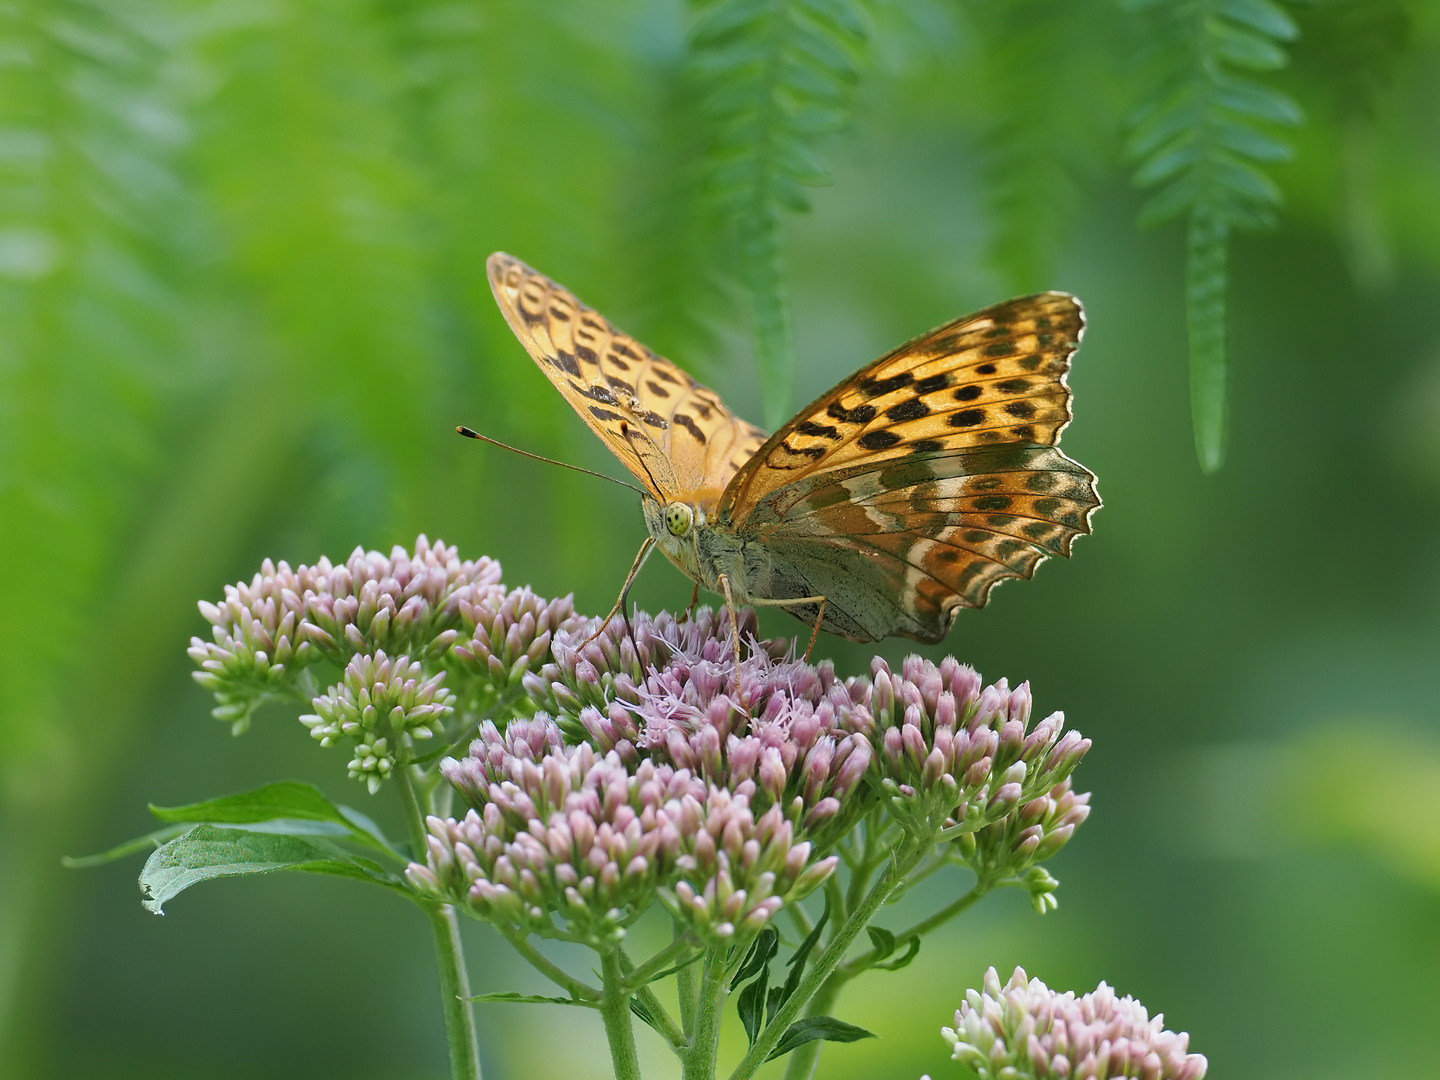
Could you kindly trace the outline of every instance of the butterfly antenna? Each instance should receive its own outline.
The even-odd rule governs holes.
[[[457,425],[456,430],[460,435],[497,446],[522,456],[609,481],[629,489],[644,497],[647,493],[630,484],[605,474],[546,457],[509,445],[477,432],[463,425]]]
[[[652,491],[657,492],[662,491],[648,467],[643,455],[634,449],[634,442],[631,436],[631,430],[628,424],[622,421],[620,425],[620,431],[630,445],[637,461],[645,472],[652,486]]]

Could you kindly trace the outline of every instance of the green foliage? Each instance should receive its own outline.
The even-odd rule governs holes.
[[[733,224],[740,276],[750,294],[766,425],[777,428],[792,412],[795,374],[790,316],[784,290],[780,243],[781,211],[809,209],[804,187],[828,183],[830,176],[815,153],[818,140],[848,124],[864,63],[868,32],[863,10],[855,0],[711,0],[695,4],[699,14],[690,38],[690,66],[704,90],[702,109],[711,131],[707,155],[709,196],[718,215]]]
[[[1185,292],[1189,330],[1192,420],[1200,466],[1209,473],[1219,468],[1224,458],[1226,414],[1225,292],[1228,242],[1232,228],[1273,227],[1282,195],[1262,166],[1289,158],[1292,148],[1274,134],[1275,127],[1299,124],[1301,111],[1288,96],[1243,72],[1269,72],[1287,65],[1285,45],[1297,36],[1297,26],[1273,0],[1135,0],[1131,7],[1161,16],[1152,56],[1161,73],[1159,91],[1137,114],[1127,150],[1138,163],[1135,179],[1141,186],[1159,188],[1142,210],[1141,222],[1154,223],[1187,214],[1189,221]]]

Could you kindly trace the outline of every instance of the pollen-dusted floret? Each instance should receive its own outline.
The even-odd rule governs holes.
[[[690,770],[710,783],[734,791],[745,781],[755,781],[754,806],[759,813],[778,805],[786,818],[823,843],[843,832],[872,801],[847,797],[858,793],[875,756],[869,736],[874,724],[861,700],[867,691],[863,684],[838,680],[829,661],[814,665],[795,659],[793,641],[755,642],[753,613],[741,612],[741,634],[751,631],[751,647],[735,673],[728,614],[701,607],[688,621],[638,614],[627,628],[616,619],[591,641],[594,625],[557,631],[554,642],[555,663],[525,677],[528,692],[553,711],[566,737],[618,752],[625,761],[649,759]]]
[[[953,1056],[985,1080],[1039,1080],[1065,1076],[1078,1080],[1117,1080],[1136,1077],[1146,1080],[1202,1080],[1209,1066],[1204,1055],[1189,1052],[1189,1035],[1164,1029],[1162,1014],[1151,1018],[1143,1004],[1129,996],[1119,998],[1105,982],[1079,998],[1072,992],[1055,992],[1017,967],[1003,988],[993,967],[986,972],[982,991],[969,990],[955,1017],[955,1027],[942,1029],[942,1036],[954,1047]]]

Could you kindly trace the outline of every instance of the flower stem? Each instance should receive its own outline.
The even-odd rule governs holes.
[[[700,963],[692,961],[677,972],[677,993],[682,1030],[687,1038],[693,1036],[698,1006],[699,977]],[[673,936],[676,940],[680,939],[686,932],[677,921],[674,926]]]
[[[618,949],[612,949],[601,956],[603,984],[600,1010],[611,1054],[615,1080],[639,1080],[640,1072],[630,1011],[630,994],[627,992]]]
[[[904,881],[905,876],[919,863],[931,846],[932,840],[928,837],[922,841],[910,839],[896,853],[886,872],[867,893],[864,899],[837,931],[790,998],[767,1025],[731,1075],[730,1080],[748,1080],[765,1061],[786,1030],[798,1017],[801,1010],[822,988],[859,932],[868,924],[883,903]]]
[[[728,975],[724,948],[712,948],[706,954],[701,977],[693,1036],[683,1061],[682,1080],[713,1080],[723,1008],[728,992]]]
[[[838,966],[811,999],[806,1009],[806,1016],[830,1015],[841,989],[851,979],[868,969],[879,959],[876,950],[872,950],[849,962]],[[978,884],[942,910],[895,935],[896,943],[903,943],[913,937],[921,937],[968,909],[989,891],[989,887]],[[784,1080],[810,1080],[824,1044],[820,1039],[796,1048],[789,1057]]]
[[[470,990],[458,924],[453,906],[424,902],[422,906],[430,920],[436,955],[452,1080],[481,1080],[477,1035],[470,1001]],[[405,813],[414,859],[424,859],[426,833],[423,817],[413,783],[407,752],[391,773]]]
[[[601,998],[601,993],[583,981],[571,975],[545,957],[529,942],[523,932],[499,927],[501,933],[518,953],[538,971],[578,1000],[594,1002]]]

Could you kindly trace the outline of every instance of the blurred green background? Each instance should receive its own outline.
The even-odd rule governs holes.
[[[1440,10],[1418,0],[1320,0],[1287,8],[1301,31],[1262,80],[1301,104],[1292,160],[1265,167],[1288,199],[1276,231],[1237,236],[1230,248],[1231,439],[1225,468],[1201,475],[1189,425],[1183,226],[1144,230],[1123,149],[1127,118],[1153,91],[1154,44],[1139,13],[1106,0],[894,0],[869,4],[839,133],[805,140],[832,173],[807,212],[773,217],[785,274],[768,295],[705,168],[715,114],[686,33],[694,9],[673,0],[476,0],[16,0],[0,9],[0,553],[7,601],[0,627],[0,1071],[6,1077],[443,1077],[445,1058],[428,936],[419,915],[378,890],[297,875],[206,885],[154,917],[140,909],[134,861],[79,873],[58,862],[148,830],[147,801],[174,805],[290,776],[393,821],[288,714],[272,709],[240,740],[211,719],[183,648],[204,626],[194,606],[272,557],[297,563],[431,536],[501,559],[507,579],[605,611],[644,532],[634,498],[613,487],[455,438],[456,422],[585,467],[619,471],[515,343],[488,294],[483,259],[500,248],[531,262],[760,420],[751,301],[788,296],[801,400],[925,328],[1019,292],[1061,287],[1083,297],[1090,327],[1072,376],[1076,416],[1064,448],[1098,474],[1106,504],[1075,554],[962,617],[944,647],[993,678],[1031,679],[1041,713],[1058,708],[1095,743],[1076,783],[1093,791],[1094,815],[1057,861],[1060,910],[1040,919],[1019,895],[997,895],[926,945],[912,968],[854,983],[836,1011],[882,1038],[825,1050],[821,1077],[961,1077],[937,1031],[989,964],[1083,991],[1102,979],[1164,1013],[1227,1080],[1433,1076],[1440,950]],[[577,1010],[487,1004],[478,1013],[491,1080],[607,1076],[599,1019]],[[546,992],[485,927],[468,927],[474,989]],[[683,607],[689,585],[657,560],[635,590],[642,607]],[[827,638],[819,646],[846,673],[866,670],[870,649]],[[1203,30],[1215,4],[1171,5]],[[653,1039],[642,1047],[657,1077],[674,1073]],[[916,908],[963,886],[934,878]]]

